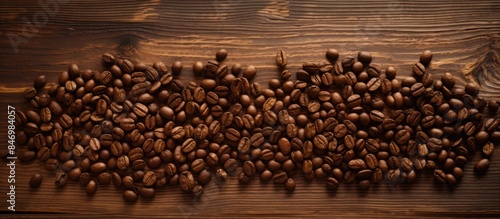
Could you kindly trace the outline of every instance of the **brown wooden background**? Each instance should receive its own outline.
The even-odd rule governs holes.
[[[337,48],[342,56],[354,55],[361,50],[372,52],[375,62],[396,67],[400,76],[409,75],[412,63],[417,61],[422,50],[431,49],[435,55],[430,70],[436,76],[449,71],[456,76],[460,84],[472,79],[480,84],[482,97],[499,99],[500,2],[494,0],[474,1],[330,1],[326,0],[310,1],[267,0],[249,1],[237,0],[177,1],[87,0],[60,0],[57,11],[47,17],[47,23],[42,22],[44,10],[36,1],[20,0],[0,3],[0,107],[0,137],[2,150],[6,147],[6,118],[7,104],[24,110],[28,107],[21,94],[24,88],[30,86],[36,75],[45,74],[53,83],[69,63],[78,63],[81,69],[101,69],[100,56],[104,51],[149,63],[160,60],[169,65],[178,59],[185,64],[180,78],[185,81],[192,80],[191,63],[212,59],[219,48],[226,48],[229,53],[226,63],[254,64],[258,69],[257,81],[263,84],[279,74],[273,60],[277,49],[285,49],[290,55],[288,69],[295,70],[305,61],[318,61],[323,59],[326,48]],[[434,184],[430,174],[425,173],[412,185],[374,185],[368,192],[359,192],[355,186],[343,184],[336,193],[328,193],[320,179],[306,184],[299,176],[294,194],[286,193],[281,186],[260,183],[256,178],[247,186],[239,186],[234,176],[224,184],[210,183],[200,203],[173,186],[160,190],[153,202],[140,199],[136,204],[124,204],[120,191],[111,186],[100,186],[95,196],[88,198],[77,184],[71,183],[63,189],[56,189],[53,181],[54,173],[43,169],[38,161],[16,166],[16,211],[80,214],[143,215],[182,217],[290,216],[351,217],[480,216],[500,216],[500,152],[494,152],[489,172],[481,178],[474,176],[471,163],[466,167],[463,182],[453,189]],[[7,163],[2,161],[0,167],[0,210],[7,210]],[[29,176],[40,171],[45,178],[40,189],[33,190],[28,187]],[[26,37],[15,52],[8,37],[15,35]],[[35,21],[33,16],[37,16],[40,27],[34,29],[29,28]]]

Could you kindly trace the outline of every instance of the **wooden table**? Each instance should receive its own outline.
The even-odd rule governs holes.
[[[298,1],[278,0],[264,1],[222,0],[196,1],[119,1],[115,0],[101,1],[62,0],[54,6],[55,0],[47,0],[53,5],[45,10],[35,1],[2,1],[0,5],[1,30],[0,51],[0,108],[5,110],[0,117],[0,136],[2,150],[6,148],[7,118],[7,104],[23,110],[29,107],[20,94],[38,74],[45,74],[50,82],[56,82],[59,73],[71,63],[78,63],[81,68],[101,70],[100,54],[108,52],[150,64],[157,60],[169,64],[177,60],[184,62],[183,72],[179,77],[183,82],[193,80],[191,68],[193,62],[212,60],[217,49],[224,48],[230,52],[225,63],[254,64],[259,72],[255,80],[263,84],[279,75],[274,58],[277,49],[285,49],[291,56],[287,68],[294,71],[300,68],[303,61],[322,61],[327,48],[335,48],[341,52],[341,56],[355,55],[362,50],[371,52],[376,63],[395,66],[400,77],[411,75],[411,65],[417,61],[420,53],[426,49],[433,50],[434,57],[429,71],[436,76],[451,72],[462,86],[466,81],[474,81],[481,86],[481,96],[499,100],[500,2],[492,0],[459,2],[414,1]],[[16,211],[26,213],[65,213],[64,217],[90,214],[168,217],[250,217],[265,216],[288,217],[292,216],[337,217],[393,217],[448,216],[500,216],[500,153],[495,151],[488,174],[478,178],[472,172],[472,161],[466,166],[463,182],[454,188],[434,184],[430,173],[424,172],[413,185],[383,183],[365,192],[358,191],[354,185],[343,184],[336,193],[327,192],[321,179],[308,184],[300,177],[296,178],[297,186],[295,193],[288,193],[280,186],[259,183],[256,178],[247,186],[239,186],[235,177],[222,184],[213,182],[206,187],[204,196],[200,202],[173,186],[159,190],[154,201],[140,200],[133,204],[124,203],[120,191],[111,186],[100,186],[95,196],[89,198],[75,182],[62,189],[56,189],[53,181],[54,173],[41,167],[39,160],[28,164],[16,163]],[[0,167],[0,211],[7,210],[7,163],[2,160]],[[45,177],[40,189],[28,188],[29,176],[38,171]],[[474,162],[480,157],[477,152]],[[58,214],[47,217],[62,217]]]

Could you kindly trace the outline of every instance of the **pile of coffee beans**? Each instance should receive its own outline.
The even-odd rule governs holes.
[[[23,161],[41,160],[46,168],[57,173],[55,185],[62,188],[71,181],[78,182],[89,196],[95,194],[98,186],[112,183],[123,192],[124,201],[134,202],[140,197],[153,198],[158,187],[178,185],[181,190],[199,196],[214,176],[223,181],[232,175],[242,184],[247,184],[258,176],[261,181],[284,185],[285,190],[294,191],[296,184],[293,177],[303,177],[308,180],[323,178],[327,189],[336,190],[341,182],[356,183],[362,191],[380,182],[413,183],[421,171],[433,171],[435,181],[451,185],[459,183],[464,174],[463,168],[476,151],[481,151],[483,158],[475,164],[474,171],[480,175],[489,168],[489,159],[500,136],[499,119],[485,119],[483,114],[496,115],[499,103],[478,97],[479,89],[473,82],[460,87],[449,72],[436,77],[427,71],[433,55],[430,51],[422,52],[419,63],[414,63],[412,76],[404,78],[396,77],[397,69],[391,66],[384,68],[372,62],[372,54],[360,51],[357,57],[347,56],[341,58],[336,49],[327,49],[324,61],[303,63],[302,68],[297,70],[287,69],[288,54],[281,49],[276,55],[276,64],[280,70],[279,79],[270,79],[267,87],[252,81],[258,72],[256,66],[235,64],[229,67],[224,61],[228,54],[222,48],[211,61],[194,63],[192,69],[199,81],[184,82],[175,78],[185,69],[180,61],[173,63],[169,69],[163,62],[156,62],[151,66],[106,54],[101,55],[105,71],[82,70],[74,64],[60,74],[58,83],[48,83],[44,75],[35,79],[33,87],[26,90],[24,96],[34,109],[16,112],[17,131],[16,142],[26,147],[19,157]],[[42,176],[36,173],[30,180],[30,187],[40,187]]]

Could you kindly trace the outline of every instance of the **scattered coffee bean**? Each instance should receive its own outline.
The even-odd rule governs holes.
[[[227,54],[227,50],[225,49],[221,49],[217,51],[216,54],[216,60],[220,62],[224,60],[225,58],[226,60]]]
[[[334,49],[327,50],[325,55],[328,61],[304,62],[301,69],[296,72],[297,80],[291,80],[292,71],[284,68],[289,64],[288,55],[281,49],[276,54],[276,63],[280,68],[280,79],[269,79],[267,88],[252,80],[256,75],[256,66],[224,63],[228,52],[222,48],[215,55],[215,60],[193,63],[193,74],[204,78],[199,81],[185,82],[176,77],[182,72],[182,64],[179,60],[172,64],[170,73],[163,63],[157,62],[150,66],[115,57],[107,52],[101,56],[105,66],[104,72],[81,70],[73,64],[59,76],[59,84],[47,85],[46,76],[39,76],[23,94],[34,109],[16,113],[16,122],[22,129],[16,132],[16,141],[29,149],[19,155],[21,161],[42,160],[46,168],[53,170],[59,166],[64,173],[57,173],[56,186],[63,187],[69,180],[78,181],[88,195],[94,195],[98,185],[113,183],[116,187],[125,189],[122,196],[126,202],[136,202],[139,195],[145,198],[153,198],[157,187],[179,184],[181,189],[195,196],[201,195],[215,172],[214,180],[225,181],[229,174],[236,176],[241,184],[248,184],[257,173],[262,182],[272,181],[277,184],[283,184],[286,190],[294,191],[296,187],[296,173],[302,171],[306,180],[325,177],[327,190],[337,190],[340,181],[356,183],[361,191],[385,180],[392,183],[413,183],[421,171],[433,171],[435,181],[455,185],[462,180],[468,157],[480,149],[485,158],[476,163],[473,170],[479,174],[486,172],[496,143],[500,142],[499,119],[485,118],[481,113],[486,106],[493,118],[499,107],[498,101],[477,97],[480,90],[476,84],[468,83],[461,87],[451,73],[446,73],[435,81],[429,67],[432,57],[430,50],[422,52],[419,62],[411,66],[415,76],[396,79],[396,68],[390,66],[385,69],[385,79],[381,65],[374,63],[370,52],[360,51],[356,57],[346,56],[339,60],[339,52]],[[30,186],[36,189],[40,184],[42,175],[34,174],[30,180]]]
[[[39,174],[36,174],[32,175],[30,179],[29,184],[31,188],[38,188],[41,184],[42,180],[42,176]]]

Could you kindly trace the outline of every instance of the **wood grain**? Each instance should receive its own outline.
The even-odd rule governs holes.
[[[196,61],[206,61],[213,58],[218,49],[225,48],[230,52],[225,64],[255,65],[258,70],[257,83],[266,84],[269,79],[277,77],[278,70],[274,62],[275,51],[282,48],[290,54],[288,69],[296,71],[303,62],[323,60],[326,48],[337,48],[342,56],[353,55],[362,50],[371,52],[376,63],[397,68],[399,77],[411,75],[411,65],[417,61],[420,53],[426,49],[433,50],[434,58],[429,71],[437,77],[446,72],[454,74],[460,85],[472,80],[481,86],[481,96],[498,100],[500,84],[499,76],[500,2],[493,0],[471,1],[340,1],[317,0],[313,1],[262,0],[256,1],[230,0],[192,1],[116,1],[80,0],[60,1],[57,12],[47,18],[47,23],[35,29],[30,29],[36,14],[44,11],[36,1],[21,0],[0,3],[0,29],[2,34],[0,42],[0,108],[5,109],[10,105],[23,109],[30,107],[21,97],[22,92],[38,74],[44,74],[54,83],[60,71],[64,71],[69,63],[78,63],[81,68],[101,70],[100,55],[107,52],[150,64],[157,60],[168,64],[178,60],[184,62],[184,69],[179,78],[184,81],[198,80],[192,76],[191,65]],[[61,212],[75,217],[81,214],[101,214],[118,216],[191,217],[249,217],[264,216],[287,217],[405,217],[500,217],[500,154],[494,152],[490,169],[486,175],[479,178],[473,174],[471,163],[466,167],[463,182],[454,188],[444,187],[434,184],[429,173],[423,173],[413,185],[399,184],[395,185],[383,184],[373,187],[367,192],[359,192],[354,185],[344,185],[335,193],[326,192],[322,179],[309,183],[297,176],[297,190],[292,194],[286,192],[278,185],[260,184],[256,178],[247,186],[239,186],[234,176],[225,183],[211,182],[201,200],[197,200],[173,187],[161,188],[153,202],[140,199],[135,205],[122,202],[121,192],[112,186],[100,186],[95,196],[87,197],[79,186],[73,183],[62,189],[56,189],[53,182],[54,172],[44,170],[38,161],[16,165],[16,210],[26,213],[50,212],[46,217],[59,217]],[[38,171],[45,177],[40,189],[33,190],[28,187],[29,176]],[[0,167],[0,194],[7,194],[7,164],[2,160]],[[20,35],[24,40],[15,52],[8,36]],[[6,138],[6,115],[0,117],[0,139]],[[0,211],[4,211],[8,205],[5,201],[0,201]],[[2,140],[2,149],[7,146]],[[478,153],[472,161],[479,159]]]

